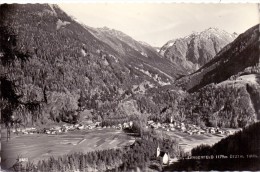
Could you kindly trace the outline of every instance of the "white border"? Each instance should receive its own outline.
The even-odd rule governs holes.
[[[5,3],[47,3],[52,3],[56,4],[61,3],[260,3],[260,0],[2,0],[4,1],[0,1],[0,4]]]

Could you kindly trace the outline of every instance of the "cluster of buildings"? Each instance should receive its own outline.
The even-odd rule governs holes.
[[[209,133],[213,134],[228,135],[234,134],[236,132],[241,130],[243,129],[222,129],[218,127],[201,127],[196,125],[184,123],[184,122],[171,121],[170,123],[161,123],[157,122],[157,123],[152,120],[151,120],[147,122],[147,128],[150,127],[155,129],[159,129],[160,128],[166,131],[180,131],[186,133],[187,133],[190,135],[197,134],[197,135]]]
[[[124,124],[113,125],[111,126],[103,126],[103,128],[112,128],[120,130],[130,128],[132,128],[133,124],[133,122],[131,121],[127,122],[122,123]]]
[[[65,133],[69,131],[79,130],[92,129],[98,127],[102,128],[100,126],[100,122],[94,122],[96,123],[90,122],[92,123],[82,124],[65,124],[61,126],[55,126],[51,128],[47,129],[46,128],[43,132],[47,134],[54,134]]]
[[[110,126],[105,126],[101,127],[101,122],[92,122],[89,121],[83,124],[65,124],[61,126],[54,126],[50,128],[39,129],[33,128],[35,127],[27,128],[21,128],[13,129],[13,133],[26,134],[42,133],[47,134],[53,135],[63,133],[65,133],[69,131],[80,130],[92,129],[97,128],[112,128],[121,130],[122,129],[130,128],[133,126],[133,122],[132,121],[121,124]]]
[[[38,132],[36,128],[32,127],[28,127],[26,128],[17,128],[12,130],[12,132],[18,134],[18,133],[21,134],[33,134]]]

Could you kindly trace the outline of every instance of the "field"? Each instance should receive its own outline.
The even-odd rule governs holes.
[[[173,138],[174,138],[178,140],[180,145],[183,149],[186,153],[187,152],[191,151],[191,149],[199,145],[204,144],[212,145],[216,143],[221,140],[221,139],[225,137],[224,135],[215,134],[211,134],[207,133],[208,134],[204,134],[196,135],[198,134],[190,135],[188,133],[184,133],[180,131],[170,131],[166,133],[166,134]]]
[[[82,152],[84,153],[96,150],[100,150],[116,148],[122,147],[130,144],[134,142],[134,138],[130,136],[119,130],[111,129],[93,129],[95,130],[73,131],[68,133],[57,135],[38,134],[28,135],[19,135],[21,136],[12,135],[11,140],[7,142],[5,136],[2,140],[2,166],[9,168],[15,163],[18,156],[19,155],[24,158],[28,158],[30,161],[37,162],[38,160],[45,159],[51,156],[57,157],[58,156],[75,152]],[[2,137],[7,135],[2,133]]]

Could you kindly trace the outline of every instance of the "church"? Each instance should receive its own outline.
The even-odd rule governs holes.
[[[157,157],[158,159],[162,159],[162,163],[165,165],[169,163],[169,154],[160,150],[159,146],[158,144],[157,151]]]

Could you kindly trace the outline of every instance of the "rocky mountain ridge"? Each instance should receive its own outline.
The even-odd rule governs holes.
[[[216,28],[210,28],[200,32],[195,32],[185,37],[171,40],[166,43],[160,50],[160,55],[167,59],[168,59],[172,62],[176,62],[180,64],[184,67],[190,72],[192,72],[198,69],[213,58],[222,48],[231,42],[237,37],[237,33],[230,34],[223,30]]]

